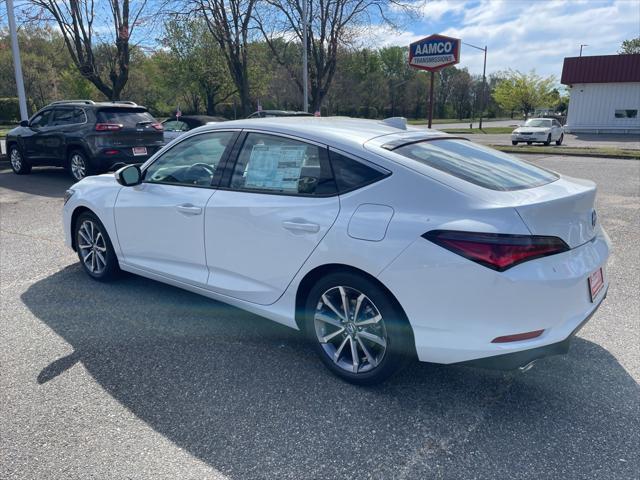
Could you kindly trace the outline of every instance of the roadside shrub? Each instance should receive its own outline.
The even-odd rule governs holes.
[[[224,117],[225,118],[230,119],[234,119],[234,114],[233,103],[221,103],[216,106],[216,110],[217,114]]]
[[[20,118],[19,102],[17,97],[10,97],[6,98],[0,98],[0,123],[9,123],[18,122]]]

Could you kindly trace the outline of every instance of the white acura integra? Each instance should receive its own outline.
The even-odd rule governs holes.
[[[64,213],[65,242],[77,252],[84,270],[94,279],[108,280],[121,269],[198,293],[305,331],[326,366],[344,379],[361,384],[377,382],[387,377],[409,358],[445,364],[458,363],[504,369],[523,367],[543,356],[567,352],[570,338],[591,316],[607,294],[608,280],[605,268],[611,242],[597,220],[594,205],[596,189],[592,182],[565,177],[463,139],[428,130],[407,128],[401,120],[374,121],[340,118],[276,118],[228,122],[199,128],[175,140],[141,166],[130,165],[113,174],[85,178],[67,192]]]

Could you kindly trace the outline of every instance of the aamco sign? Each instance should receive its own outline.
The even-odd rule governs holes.
[[[409,49],[409,64],[413,67],[430,71],[435,71],[447,66],[453,65],[459,63],[461,40],[436,34],[435,34],[410,44]]]

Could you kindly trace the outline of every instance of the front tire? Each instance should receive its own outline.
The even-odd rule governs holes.
[[[69,154],[68,163],[68,170],[73,179],[77,182],[90,175],[94,173],[92,168],[86,156],[82,151],[78,150],[74,150]]]
[[[9,158],[10,164],[12,169],[15,174],[22,175],[31,173],[32,166],[24,157],[20,149],[17,145],[12,145],[9,150]]]
[[[74,227],[75,244],[80,262],[84,270],[91,278],[101,281],[107,281],[116,277],[120,271],[117,258],[111,242],[105,228],[96,215],[89,212],[85,212],[80,215],[77,220]]]
[[[511,142],[513,146],[519,145],[518,144],[518,142],[517,141],[513,141]]]
[[[549,146],[551,144],[552,138],[551,134],[549,134],[546,141],[544,143],[545,146]]]
[[[349,382],[360,385],[369,385],[382,382],[404,365],[411,356],[411,328],[404,314],[391,297],[379,285],[363,276],[348,272],[330,274],[322,278],[309,292],[306,302],[306,332],[321,360],[332,373]]]
[[[558,146],[562,145],[564,136],[562,133],[561,135],[556,142],[555,142],[557,146]]]

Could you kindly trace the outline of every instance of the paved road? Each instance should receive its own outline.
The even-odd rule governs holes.
[[[73,253],[64,248],[59,218],[63,192],[71,182],[61,170],[35,170],[31,176],[19,177],[0,171],[0,479],[286,479],[329,478],[422,479],[497,478],[632,479],[640,472],[640,354],[640,316],[639,199],[640,161],[564,157],[526,157],[536,163],[571,175],[592,178],[600,184],[598,210],[616,248],[610,263],[611,287],[608,300],[575,340],[569,356],[544,359],[527,373],[501,373],[468,368],[415,364],[383,386],[359,389],[341,382],[326,372],[297,333],[234,308],[133,275],[108,285],[90,281],[80,269]]]
[[[607,148],[640,149],[640,141],[637,136],[631,135],[613,134],[609,135],[603,134],[596,135],[592,134],[581,134],[577,135],[571,134],[565,134],[563,142],[563,146],[573,147],[594,148]],[[511,138],[510,134],[474,134],[466,136],[471,140],[488,145],[507,145],[511,146]],[[548,147],[550,150],[549,154],[553,155],[554,142]],[[543,145],[538,142],[533,145]],[[522,146],[527,144],[518,144]]]
[[[563,146],[576,147],[601,147],[633,149],[640,149],[640,138],[638,135],[626,134],[590,134],[586,133],[574,134],[565,133],[563,142]],[[511,145],[511,139],[510,132],[506,134],[468,134],[467,138],[477,142],[489,145]],[[465,129],[469,127],[469,123],[457,123],[453,124],[434,124],[433,128],[438,130],[453,129]],[[501,121],[485,122],[483,127],[509,127],[514,126],[519,122],[511,120]],[[474,128],[478,127],[477,123],[473,123]],[[427,128],[422,125],[417,128]],[[551,147],[556,146],[552,142]],[[550,154],[554,154],[551,149]]]

